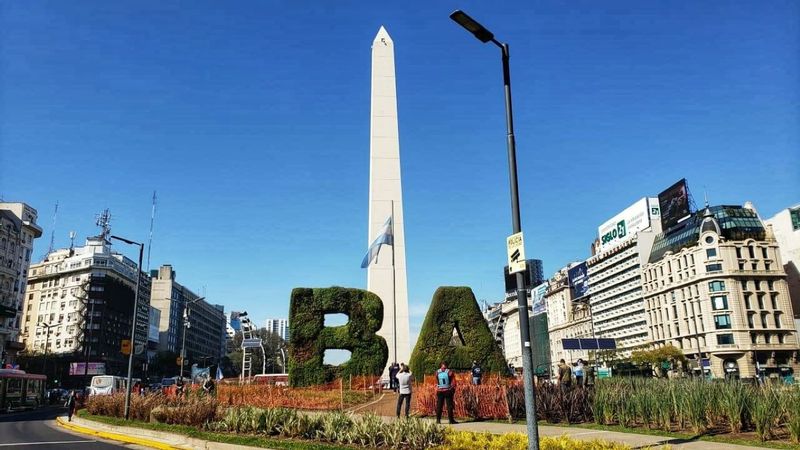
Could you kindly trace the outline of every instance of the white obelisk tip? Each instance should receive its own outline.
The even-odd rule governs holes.
[[[373,42],[374,43],[379,43],[389,44],[393,43],[393,42],[387,31],[384,26],[381,26]]]

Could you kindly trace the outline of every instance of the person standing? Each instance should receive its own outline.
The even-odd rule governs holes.
[[[575,378],[577,386],[582,387],[584,384],[584,364],[583,360],[579,358],[576,363],[574,371]]]
[[[472,372],[472,384],[475,385],[479,385],[481,384],[482,374],[482,370],[480,366],[477,361],[478,360],[473,360],[471,372]]]
[[[399,396],[397,401],[396,414],[397,418],[400,418],[401,409],[401,405],[405,400],[405,417],[408,418],[410,413],[410,405],[412,392],[412,388],[411,384],[413,380],[413,375],[405,364],[401,364],[399,374],[397,375]]]
[[[65,407],[67,407],[68,415],[68,421],[72,422],[71,421],[71,419],[75,411],[76,406],[76,402],[75,391],[70,391],[70,392],[65,403]]]
[[[215,392],[215,383],[213,379],[209,376],[205,379],[205,380],[203,387],[204,392],[208,395],[213,396]]]
[[[453,372],[447,368],[446,362],[442,362],[436,373],[436,392],[437,396],[436,411],[436,420],[437,424],[441,424],[441,418],[444,404],[446,403],[449,422],[451,424],[457,423],[454,419],[454,398],[456,381]]]
[[[561,359],[558,368],[558,377],[559,383],[561,387],[570,387],[572,382],[572,371],[570,367],[566,364],[564,359]]]
[[[390,365],[389,370],[390,388],[396,393],[398,388],[397,385],[398,381],[397,376],[400,370],[400,366],[395,362]]]

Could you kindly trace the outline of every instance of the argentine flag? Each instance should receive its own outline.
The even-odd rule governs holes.
[[[217,367],[216,375],[216,379],[217,381],[221,381],[223,378],[223,374],[220,366]]]
[[[373,260],[377,258],[381,245],[388,245],[393,246],[393,236],[392,217],[390,216],[387,220],[382,229],[380,234],[373,242],[370,246],[361,264],[361,268],[367,268]]]

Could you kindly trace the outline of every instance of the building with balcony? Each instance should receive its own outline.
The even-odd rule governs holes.
[[[793,312],[778,243],[769,228],[765,228],[753,208],[723,205],[705,208],[685,221],[683,226],[657,236],[647,263],[643,268],[643,288],[648,330],[654,346],[674,345],[694,362],[690,365],[697,373],[701,370],[714,377],[748,378],[756,375],[777,377],[798,370],[798,343],[797,332],[792,323]]]
[[[561,269],[550,279],[546,296],[548,323],[548,330],[550,345],[550,367],[553,374],[558,374],[558,364],[562,358],[569,364],[574,363],[579,358],[585,361],[593,361],[593,356],[586,350],[564,350],[563,339],[584,338],[593,338],[593,330],[588,302],[584,301],[575,302],[573,292],[570,285],[567,273],[571,265]]]
[[[0,364],[13,362],[18,351],[23,349],[24,345],[20,340],[21,313],[23,306],[27,283],[28,270],[30,263],[34,240],[42,235],[42,229],[36,224],[37,216],[37,211],[25,203],[0,203]]]
[[[27,350],[39,353],[54,353],[77,362],[85,361],[88,353],[89,360],[106,363],[106,374],[126,374],[128,357],[120,352],[122,340],[129,340],[133,323],[134,298],[137,279],[139,283],[135,346],[136,358],[145,359],[150,311],[150,281],[147,275],[138,271],[136,263],[113,249],[108,239],[110,230],[105,228],[101,235],[88,238],[84,246],[56,250],[48,254],[43,261],[30,266],[22,330]]]
[[[265,325],[266,330],[278,336],[286,342],[288,342],[289,338],[289,326],[288,319],[267,319]]]
[[[227,335],[224,308],[220,305],[209,304],[192,291],[176,281],[176,272],[170,264],[164,264],[157,270],[151,270],[152,284],[152,305],[161,311],[159,330],[159,350],[180,353],[183,345],[183,330],[185,316],[190,324],[187,329],[185,342],[187,361],[195,361],[199,358],[209,358],[213,361],[218,359],[223,355]]]
[[[586,261],[589,281],[588,300],[591,310],[591,319],[596,337],[614,339],[617,347],[617,355],[624,358],[629,357],[633,350],[649,344],[647,320],[641,283],[641,267],[646,264],[656,235],[662,231],[657,199],[643,198],[599,228],[599,238],[596,242],[594,255]],[[614,225],[611,231],[607,231],[609,225]]]

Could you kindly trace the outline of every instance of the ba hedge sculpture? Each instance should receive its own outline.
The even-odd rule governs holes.
[[[378,296],[365,290],[339,287],[329,288],[297,288],[292,291],[291,297],[289,326],[290,330],[289,355],[289,381],[292,386],[307,386],[325,383],[339,377],[347,377],[351,375],[381,375],[388,361],[388,347],[386,341],[375,333],[380,329],[383,319],[383,303]],[[351,358],[346,362],[338,366],[323,365],[324,352],[329,349],[342,349],[351,351]],[[349,318],[348,323],[342,326],[324,327],[325,314],[346,314]]]
[[[439,287],[435,293],[430,307],[423,323],[419,337],[411,356],[410,368],[421,380],[421,374],[433,374],[443,360],[451,369],[460,371],[470,370],[473,359],[479,362],[484,372],[505,374],[507,370],[506,362],[500,348],[493,338],[473,293],[469,287]]]

